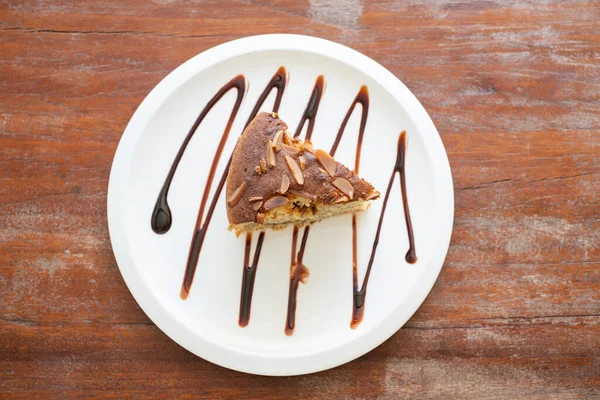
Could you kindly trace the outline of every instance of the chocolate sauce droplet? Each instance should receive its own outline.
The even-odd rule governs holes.
[[[414,248],[410,248],[408,252],[406,253],[405,258],[406,262],[410,264],[414,264],[418,261],[417,260],[416,252]]]
[[[151,219],[151,226],[154,232],[158,234],[163,234],[169,231],[172,224],[172,216],[170,208],[167,201],[167,197],[165,188],[163,187],[160,192],[153,211]]]

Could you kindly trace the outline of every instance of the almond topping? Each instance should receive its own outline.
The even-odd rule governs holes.
[[[277,131],[273,139],[272,144],[273,147],[277,152],[282,149],[281,148],[282,140],[284,135],[284,131],[282,130],[278,130],[280,131]]]
[[[294,178],[299,185],[303,185],[304,184],[304,180],[303,176],[302,171],[294,159],[289,156],[286,155],[285,158],[286,161],[288,166],[291,171]]]
[[[272,112],[270,113],[271,117],[276,118],[278,118],[278,113],[274,112]]]
[[[285,174],[283,174],[282,177],[282,181],[280,191],[281,195],[282,194],[286,193],[289,187],[290,182],[288,176]]]
[[[260,167],[260,166],[256,166],[255,168],[255,172],[259,175],[263,174],[262,173],[262,171]]]
[[[289,200],[286,197],[282,196],[276,196],[274,197],[269,199],[264,202],[264,209],[267,210],[267,211],[281,206],[287,204]]]
[[[254,211],[257,211],[262,207],[263,203],[262,201],[258,201],[254,203],[252,207]]]
[[[254,202],[263,200],[263,197],[257,196],[259,197],[251,197],[247,200],[250,202]]]
[[[300,149],[294,146],[291,146],[286,144],[282,144],[282,148],[283,148],[285,152],[292,155],[297,154],[301,151]]]
[[[315,152],[315,149],[313,147],[311,142],[307,141],[305,141],[304,144],[304,149],[309,152],[313,154],[314,156]]]
[[[337,162],[326,152],[320,149],[315,151],[315,155],[318,160],[330,176],[334,177],[337,167]]]
[[[324,201],[329,204],[333,203],[336,199],[338,196],[336,192],[331,192],[326,196]]]
[[[366,200],[370,200],[375,199],[379,197],[380,197],[380,193],[377,191],[373,191],[366,196]]]
[[[299,156],[300,166],[303,171],[306,167],[306,160],[304,156]]]
[[[276,164],[275,158],[275,154],[272,145],[272,141],[268,140],[267,144],[266,153],[266,157],[267,163],[270,168],[273,168]]]
[[[323,168],[319,167],[318,166],[318,170],[319,170],[321,174],[325,175],[329,175]]]
[[[262,158],[260,161],[260,168],[261,172],[266,172],[267,168],[265,158]]]
[[[348,197],[344,196],[342,196],[337,198],[330,204],[334,204],[345,203],[349,200]]]
[[[285,130],[284,133],[283,137],[283,141],[284,143],[289,145],[293,145],[293,142],[291,134],[289,131]]]
[[[353,198],[354,190],[353,186],[352,185],[349,181],[344,178],[339,177],[335,177],[332,182],[334,186],[343,192],[351,199]]]
[[[289,193],[291,193],[304,198],[314,201],[316,200],[316,196],[313,195],[303,191],[293,189],[289,189]]]
[[[256,218],[256,222],[260,225],[262,225],[264,222],[266,217],[264,213],[260,212],[258,212]]]
[[[231,207],[235,206],[239,201],[241,198],[246,186],[246,182],[242,182],[242,184],[236,189],[234,191],[228,199],[228,205]]]
[[[298,263],[296,263],[292,269],[291,272],[291,276],[294,277],[300,281],[301,283],[306,284],[308,278],[309,278],[310,274],[309,270],[305,265]]]

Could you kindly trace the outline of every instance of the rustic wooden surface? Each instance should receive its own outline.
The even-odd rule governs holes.
[[[513,1],[427,0],[385,1],[347,0],[202,2],[93,0],[65,1],[0,0],[0,398],[256,398],[567,399],[600,399],[600,41],[600,3],[596,1]],[[166,74],[193,55],[220,43],[247,35],[279,32],[301,33],[323,37],[346,44],[379,61],[400,78],[421,100],[439,129],[449,156],[455,184],[456,212],[452,243],[442,273],[429,297],[407,325],[384,344],[358,360],[329,371],[301,377],[275,378],[253,376],[230,371],[201,360],[175,344],[152,324],[128,292],[113,257],[106,224],[106,190],[112,158],[126,124],[141,100]]]

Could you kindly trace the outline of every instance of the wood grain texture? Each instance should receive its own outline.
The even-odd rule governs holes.
[[[0,398],[236,398],[582,399],[600,399],[600,3],[596,1],[513,0],[293,1],[180,2],[173,0],[0,1]],[[159,331],[138,307],[125,286],[112,254],[106,223],[106,190],[112,157],[127,122],[143,98],[167,73],[195,54],[223,42],[248,35],[281,32],[312,34],[346,44],[377,60],[396,75],[418,96],[437,126],[447,149],[455,184],[456,216],[451,246],[442,273],[429,297],[407,325],[379,348],[353,362],[330,371],[300,377],[274,378],[252,376],[223,369],[191,355]]]

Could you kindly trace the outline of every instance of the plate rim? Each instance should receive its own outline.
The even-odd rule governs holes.
[[[266,34],[246,37],[229,41],[206,50],[191,58],[172,71],[155,86],[137,108],[126,127],[120,140],[112,163],[107,194],[107,220],[112,248],[120,272],[130,292],[140,307],[158,328],[178,344],[199,357],[226,368],[252,374],[275,376],[288,376],[312,373],[332,368],[356,359],[377,347],[402,328],[421,305],[431,290],[442,268],[450,243],[454,217],[454,194],[452,176],[448,158],[440,136],[432,120],[414,94],[394,75],[384,67],[364,54],[338,43],[317,37],[292,34]],[[163,305],[143,283],[138,277],[127,245],[119,194],[127,184],[128,174],[116,171],[128,170],[137,144],[150,118],[169,96],[196,74],[229,58],[256,52],[270,50],[305,51],[324,56],[361,69],[384,87],[405,110],[412,121],[419,128],[433,163],[435,193],[442,200],[436,203],[440,227],[435,239],[441,242],[435,249],[428,263],[434,264],[425,269],[407,297],[402,307],[398,307],[378,326],[364,333],[360,338],[326,350],[297,357],[292,363],[284,357],[240,352],[193,334],[186,325],[169,314]]]

